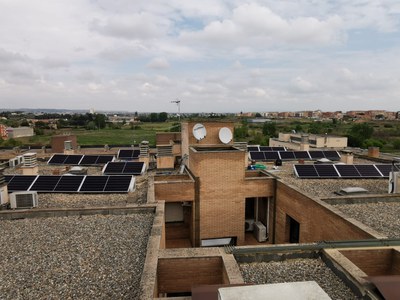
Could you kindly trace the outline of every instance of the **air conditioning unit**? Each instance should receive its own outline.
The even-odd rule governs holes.
[[[267,233],[266,226],[260,222],[258,221],[254,223],[254,235],[258,242],[265,242],[267,238]]]
[[[38,195],[36,191],[32,192],[15,192],[10,194],[9,197],[10,205],[11,209],[22,208],[33,208],[38,206]]]
[[[254,226],[255,220],[253,219],[246,219],[245,222],[245,231],[252,231],[254,230]]]
[[[389,183],[388,192],[391,193],[400,193],[400,172],[390,172],[389,175]]]

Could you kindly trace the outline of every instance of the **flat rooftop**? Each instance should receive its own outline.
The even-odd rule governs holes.
[[[341,279],[335,275],[331,269],[319,258],[298,258],[296,259],[289,259],[282,261],[261,262],[243,263],[239,263],[240,270],[244,279],[245,283],[252,284],[263,284],[307,281],[314,281],[333,299],[341,300],[342,299],[359,299]]]
[[[154,213],[146,212],[124,215],[98,215],[24,219],[16,220],[0,220],[1,233],[0,238],[0,250],[2,257],[0,272],[0,293],[2,299],[43,299],[47,298],[64,299],[138,299],[139,287],[146,255],[148,239],[154,218]]]
[[[338,204],[332,205],[342,211],[344,214],[353,218],[374,229],[379,232],[388,236],[388,238],[400,238],[400,218],[399,220],[400,212],[400,202],[379,202],[373,203],[368,202],[364,203],[344,204]]]

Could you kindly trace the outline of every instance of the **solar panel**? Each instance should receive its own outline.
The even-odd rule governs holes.
[[[103,173],[106,174],[122,174],[126,164],[126,162],[109,162],[105,167]]]
[[[27,191],[30,189],[29,188],[37,177],[38,176],[32,175],[16,175],[9,178],[7,177],[9,176],[5,176],[6,182],[8,179],[8,191],[12,192],[15,191]]]
[[[308,153],[308,151],[294,151],[295,158],[298,159],[310,159],[310,157]]]
[[[265,151],[263,152],[266,160],[275,160],[280,158],[279,155],[280,154],[276,151]]]
[[[46,192],[50,192],[54,190],[61,177],[62,176],[38,176],[38,177],[31,187],[30,190],[31,191]]]
[[[92,165],[96,164],[96,162],[98,158],[98,156],[94,155],[84,155],[84,156],[80,162],[80,165]]]
[[[96,164],[104,164],[113,160],[114,157],[111,155],[101,155],[99,156],[98,157],[98,158],[96,162]]]
[[[105,186],[104,191],[107,192],[126,192],[128,191],[131,184],[131,182],[133,178],[132,176],[109,176],[109,178]]]
[[[48,164],[63,164],[66,159],[67,159],[68,155],[60,154],[54,154],[50,159],[48,162]]]
[[[131,158],[133,153],[133,150],[126,150],[123,149],[119,150],[118,154],[118,158]]]
[[[144,168],[144,162],[127,162],[123,171],[123,174],[140,175],[141,175]]]
[[[132,156],[132,158],[138,158],[140,154],[140,150],[134,150]]]
[[[384,177],[389,177],[389,173],[392,171],[392,167],[394,167],[390,164],[377,164],[376,167]],[[396,167],[395,165],[393,170],[396,171],[394,172],[399,171]]]
[[[326,158],[332,160],[340,160],[340,156],[338,152],[333,150],[329,150],[327,151],[323,151]]]
[[[279,151],[279,154],[282,160],[294,160],[296,159],[293,151]]]
[[[251,151],[250,153],[249,151],[250,157],[253,160],[260,161],[264,161],[265,159],[264,152],[255,152]]]
[[[267,146],[260,146],[259,149],[260,147],[260,151],[271,151],[272,150],[271,147]]]
[[[271,151],[285,151],[288,150],[284,147],[271,147]]]
[[[335,166],[341,177],[348,178],[360,178],[361,176],[354,165],[335,165]]]
[[[68,156],[64,162],[64,164],[69,164],[78,165],[83,156],[84,155],[68,155]]]
[[[360,174],[363,177],[378,178],[382,177],[379,171],[378,171],[374,165],[355,165],[355,166],[357,170]]]
[[[137,150],[129,149],[130,150],[125,149],[121,149],[120,151],[119,149],[118,156],[116,156],[120,159],[133,159],[138,158],[140,154],[140,150],[136,149]]]
[[[61,192],[77,192],[84,178],[84,176],[77,176],[73,175],[69,176],[68,175],[66,176],[62,176],[54,190],[54,191]]]
[[[4,179],[6,183],[10,182],[11,180],[15,175],[4,175]]]
[[[257,146],[248,146],[247,149],[250,153],[250,151],[256,152],[260,151],[259,147]]]
[[[110,176],[86,176],[81,186],[80,191],[83,192],[103,192],[106,183],[109,177]]]
[[[312,159],[316,159],[325,158],[325,156],[323,152],[324,151],[309,151],[309,154]]]
[[[319,177],[314,165],[294,165],[295,172],[299,178],[317,178]]]
[[[319,177],[324,178],[336,178],[340,176],[333,165],[325,164],[321,164],[317,165],[314,165]]]

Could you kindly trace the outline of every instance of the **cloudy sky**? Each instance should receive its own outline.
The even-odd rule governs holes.
[[[51,108],[142,111],[176,111],[176,105],[170,102],[180,98],[182,112],[298,111],[320,109],[324,111],[366,109],[400,110],[400,0],[286,0],[282,1],[194,0],[67,0],[0,0],[0,108]]]

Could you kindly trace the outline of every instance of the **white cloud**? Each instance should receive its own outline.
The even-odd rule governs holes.
[[[240,46],[248,44],[252,47],[257,47],[274,46],[282,44],[323,45],[335,44],[343,40],[342,25],[342,21],[340,17],[336,15],[326,17],[325,20],[320,20],[314,17],[299,17],[291,19],[287,19],[276,14],[267,7],[256,4],[243,4],[233,10],[231,18],[228,19],[212,21],[200,31],[190,31],[182,32],[181,36],[182,40],[194,40],[200,43],[204,42],[215,43],[219,45]]]
[[[138,39],[143,40],[155,38],[163,36],[167,30],[168,24],[167,19],[162,19],[149,13],[141,12],[136,14],[120,15],[110,16],[103,20],[97,18],[92,21],[90,25],[90,29],[106,36],[129,39]]]
[[[314,88],[312,83],[304,79],[300,76],[298,76],[292,80],[292,82],[294,86],[298,91],[307,92],[312,91]]]
[[[164,58],[160,57],[159,57],[151,60],[147,65],[147,67],[154,69],[168,69],[170,66],[169,62]]]
[[[267,95],[266,91],[264,89],[257,87],[253,87],[244,90],[244,93],[250,96],[259,97],[263,97]]]
[[[81,0],[36,2],[23,0],[1,1],[0,8],[0,80],[2,107],[23,107],[32,106],[69,108],[124,109],[142,111],[174,111],[169,99],[182,98],[182,111],[300,110],[316,108],[336,110],[358,105],[360,109],[372,105],[372,99],[380,99],[378,105],[384,110],[394,107],[400,94],[400,63],[398,59],[400,48],[399,24],[400,6],[397,0],[335,1],[294,0],[281,1],[253,0],[248,3],[237,0],[211,0],[195,1],[163,0],[155,1],[135,0]]]

